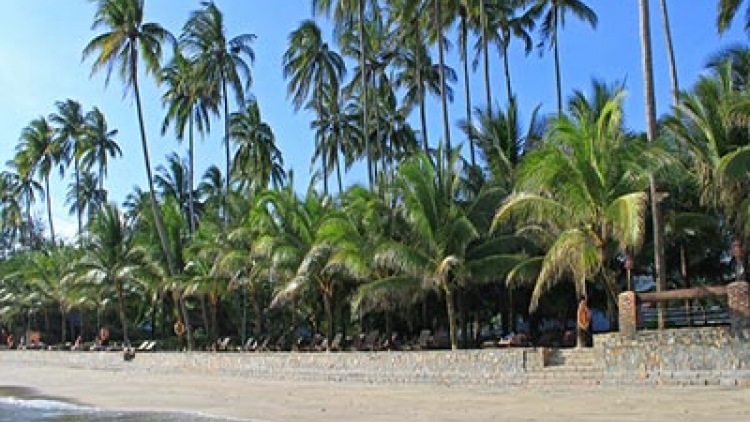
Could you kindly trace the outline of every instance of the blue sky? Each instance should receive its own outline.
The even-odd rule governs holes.
[[[115,77],[105,90],[103,74],[90,78],[90,62],[81,62],[81,50],[95,34],[90,28],[94,11],[94,5],[84,0],[27,0],[4,2],[0,39],[0,163],[11,159],[20,132],[33,118],[55,112],[54,102],[70,98],[78,100],[87,110],[98,105],[106,114],[110,127],[119,129],[118,139],[124,157],[111,164],[107,184],[111,199],[120,202],[135,185],[146,186],[133,99],[123,96],[122,86]],[[272,126],[285,159],[285,167],[294,169],[298,190],[309,182],[312,139],[309,127],[310,116],[304,113],[295,114],[286,94],[281,65],[289,34],[304,19],[311,18],[310,1],[216,0],[225,14],[228,35],[251,33],[256,35],[252,93],[258,99],[264,119]],[[569,18],[560,37],[563,85],[564,93],[588,89],[592,78],[608,81],[625,81],[628,93],[625,105],[629,128],[643,129],[643,100],[637,1],[589,0],[599,17],[598,29],[594,31]],[[689,88],[701,73],[707,56],[730,43],[748,41],[738,22],[721,38],[715,29],[716,0],[668,0],[681,88]],[[534,51],[527,57],[515,46],[510,57],[514,88],[519,98],[523,117],[527,119],[535,105],[541,104],[541,112],[552,112],[555,106],[554,70],[550,53]],[[152,161],[156,167],[173,150],[184,152],[171,133],[159,136],[164,112],[160,103],[160,91],[150,79],[144,79],[142,90]],[[669,112],[670,89],[658,1],[652,0],[651,6],[658,114]],[[190,12],[200,6],[199,0],[146,0],[146,20],[158,22],[178,35]],[[197,144],[198,176],[210,164],[219,164],[223,169],[222,125],[216,122],[210,136]],[[72,234],[75,219],[64,211],[67,181],[53,183],[53,205],[57,230]],[[505,98],[503,75],[499,60],[493,59],[491,66],[493,94],[497,102]],[[440,135],[438,104],[434,101],[428,112],[430,139],[434,143]],[[456,85],[456,98],[450,109],[452,123],[464,117],[463,86]],[[474,106],[484,106],[481,74],[471,78]],[[348,179],[349,183],[362,181],[362,169],[355,169]],[[454,54],[449,54],[448,63],[460,72],[460,64]],[[330,26],[320,21],[330,39]],[[462,139],[454,129],[454,143]]]

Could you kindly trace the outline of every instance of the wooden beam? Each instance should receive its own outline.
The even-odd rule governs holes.
[[[640,300],[644,302],[661,302],[675,300],[700,299],[709,297],[722,296],[727,295],[726,286],[706,286],[687,289],[678,289],[659,292],[639,293],[637,295]]]

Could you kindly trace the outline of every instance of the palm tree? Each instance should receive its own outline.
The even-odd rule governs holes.
[[[445,159],[441,150],[434,165],[428,156],[421,154],[410,159],[400,167],[395,182],[395,192],[402,200],[398,210],[405,224],[396,240],[386,240],[377,248],[375,263],[393,271],[391,275],[379,281],[380,289],[389,289],[396,284],[400,285],[399,289],[412,289],[421,286],[437,289],[444,295],[450,331],[450,343],[453,350],[458,348],[455,305],[455,295],[458,289],[469,282],[477,268],[473,265],[482,261],[486,268],[492,268],[495,276],[499,267],[493,259],[496,249],[491,247],[472,257],[470,253],[471,244],[481,240],[481,234],[470,218],[459,198],[463,183],[458,168],[448,169],[457,166],[458,152],[452,153],[450,159]]]
[[[167,89],[162,97],[162,103],[168,108],[162,127],[162,134],[166,133],[170,125],[174,122],[177,139],[181,142],[184,138],[186,126],[188,131],[189,144],[188,149],[189,160],[188,191],[190,197],[189,202],[191,209],[189,213],[189,221],[191,233],[196,230],[195,212],[192,208],[195,202],[193,197],[195,166],[194,125],[201,134],[210,132],[210,114],[218,114],[218,86],[213,86],[200,78],[196,63],[187,59],[178,48],[170,64],[161,71],[161,80],[166,83]]]
[[[485,63],[485,86],[489,91],[489,66],[487,59],[486,43],[484,38],[498,45],[503,59],[503,65],[505,76],[507,100],[509,104],[513,95],[509,59],[509,47],[514,37],[522,41],[525,52],[529,54],[534,46],[530,33],[534,28],[535,24],[531,9],[523,11],[524,4],[523,0],[508,1],[498,2],[488,5],[490,22],[485,30],[486,35],[476,43],[475,49],[477,57],[482,53]],[[487,109],[488,113],[492,115],[492,104],[488,102]]]
[[[329,166],[323,169],[322,177],[326,178],[334,166],[336,170],[339,194],[343,189],[341,156],[344,156],[344,169],[349,169],[354,161],[355,152],[361,145],[362,134],[358,125],[360,118],[357,105],[351,102],[347,103],[342,99],[340,93],[333,91],[330,87],[324,89],[321,93],[320,113],[311,123],[311,128],[314,129],[317,145],[313,159],[318,156],[326,157],[323,161]]]
[[[81,154],[84,149],[84,142],[85,120],[81,105],[76,101],[70,99],[58,102],[56,104],[58,112],[50,116],[50,121],[57,126],[56,133],[57,138],[56,142],[60,144],[68,165],[71,160],[74,162],[75,182],[77,190],[80,183],[79,179],[80,171],[80,160]],[[82,230],[82,218],[81,214],[77,214],[78,230],[78,236],[81,236]]]
[[[94,56],[92,74],[106,68],[107,77],[105,81],[108,82],[113,70],[117,69],[124,82],[126,90],[132,89],[136,102],[136,109],[140,132],[141,144],[146,171],[152,210],[161,246],[171,274],[176,271],[169,248],[163,221],[159,211],[154,186],[138,80],[139,55],[145,66],[145,74],[155,74],[161,67],[162,45],[167,42],[174,43],[173,36],[159,24],[150,22],[143,22],[144,14],[144,0],[97,0],[97,10],[94,17],[93,29],[100,29],[104,31],[89,42],[83,51],[84,58]]]
[[[84,139],[84,148],[81,155],[81,164],[84,169],[90,170],[93,166],[98,165],[99,168],[97,177],[99,185],[100,194],[103,198],[103,203],[107,202],[107,196],[104,183],[107,174],[108,160],[122,155],[122,151],[114,138],[118,134],[118,129],[109,129],[105,116],[98,107],[94,107],[91,111],[87,113],[85,118]],[[90,213],[89,217],[93,217]]]
[[[367,12],[375,14],[379,13],[380,3],[375,0],[312,0],[313,13],[329,15],[334,8],[334,20],[339,28],[346,27],[352,27],[356,22],[358,26],[359,42],[359,69],[365,69],[367,53],[365,40],[366,36],[365,28]],[[370,152],[369,137],[369,109],[367,84],[368,84],[366,72],[360,72],[359,77],[361,97],[360,105],[362,110],[362,131],[364,135],[366,155]],[[368,155],[367,159],[368,181],[372,187],[374,175],[372,163]],[[356,9],[356,17],[353,15]]]
[[[69,214],[84,213],[85,211],[87,218],[87,222],[96,216],[101,208],[107,203],[106,196],[106,192],[100,188],[101,184],[97,175],[90,171],[83,171],[79,178],[79,183],[77,187],[75,182],[70,183],[65,203],[69,206]]]
[[[254,52],[251,45],[255,38],[253,34],[241,34],[231,38],[227,37],[223,14],[220,9],[211,1],[201,3],[202,9],[193,12],[184,26],[181,41],[187,52],[194,54],[198,75],[210,87],[221,87],[220,98],[223,102],[225,155],[226,161],[225,172],[227,176],[223,199],[225,208],[229,191],[231,168],[230,137],[229,88],[233,91],[238,105],[243,105],[245,101],[245,90],[251,86],[252,78],[249,63],[254,62]],[[225,209],[224,216],[226,223],[228,217]],[[214,100],[219,101],[218,97]]]
[[[90,230],[90,241],[84,258],[78,263],[77,270],[82,282],[107,286],[114,289],[118,305],[118,312],[123,333],[123,339],[124,343],[129,343],[128,326],[125,303],[126,295],[133,287],[133,283],[137,282],[140,273],[144,269],[143,255],[134,245],[132,232],[125,222],[124,217],[118,208],[112,205],[107,205],[93,221]]]
[[[54,132],[44,117],[39,117],[31,122],[27,127],[23,129],[19,143],[16,148],[18,154],[25,155],[30,167],[26,170],[32,174],[36,174],[44,183],[44,190],[46,197],[47,209],[50,234],[53,245],[56,244],[55,233],[52,214],[52,195],[49,182],[49,177],[52,170],[61,160],[61,145],[54,140]]]
[[[669,66],[670,77],[673,101],[673,107],[676,109],[679,105],[679,85],[677,75],[676,64],[669,18],[669,14],[666,0],[660,0],[660,8],[662,17],[665,40],[667,51],[667,55]]]
[[[562,114],[563,110],[563,104],[560,68],[559,45],[559,31],[564,26],[566,13],[571,13],[580,19],[588,23],[592,28],[596,28],[598,18],[594,11],[587,6],[582,0],[534,0],[534,4],[530,13],[534,16],[539,16],[543,15],[540,29],[542,40],[540,45],[548,44],[554,50],[554,56],[557,96],[558,114]]]
[[[283,184],[285,177],[285,172],[283,168],[283,158],[281,152],[276,145],[275,135],[269,124],[262,120],[259,106],[256,100],[250,100],[244,110],[230,114],[230,136],[237,144],[237,149],[233,162],[233,174],[237,175],[241,181],[248,181],[250,186],[266,189],[272,184],[277,187]]]
[[[745,2],[742,0],[719,0],[718,7],[718,12],[717,27],[720,34],[724,32],[729,27],[741,5],[745,3],[746,9],[746,14],[745,31],[750,33],[750,3]]]
[[[570,104],[570,117],[563,115],[557,117],[542,146],[526,155],[518,170],[515,193],[511,194],[497,211],[493,223],[494,230],[513,220],[521,224],[522,228],[554,234],[554,240],[544,256],[533,290],[531,309],[535,309],[542,294],[561,281],[570,280],[575,284],[577,293],[586,297],[586,283],[597,279],[603,282],[613,298],[618,292],[613,280],[613,272],[606,267],[614,249],[625,250],[637,250],[644,240],[644,216],[648,198],[644,190],[648,183],[648,171],[643,166],[646,145],[624,132],[622,125],[622,92],[595,83],[594,96],[588,100],[582,93],[575,94]]]
[[[289,79],[288,86],[288,95],[293,96],[293,103],[296,111],[305,106],[314,110],[320,116],[325,110],[322,105],[323,89],[338,93],[340,83],[346,70],[342,57],[336,52],[330,49],[327,43],[323,39],[320,29],[311,19],[301,22],[301,26],[289,35],[289,46],[283,57],[285,79]],[[328,195],[326,154],[322,154],[322,171],[324,186],[324,193]]]
[[[651,46],[649,8],[647,0],[639,0],[639,11],[641,40],[642,62],[644,86],[645,116],[648,142],[655,142],[657,138],[656,104],[654,90],[653,64]],[[656,182],[652,174],[649,180],[649,190],[651,201],[651,210],[653,225],[654,263],[657,280],[657,291],[666,290],[666,269],[664,259],[663,232],[663,224]],[[660,301],[658,317],[659,328],[665,328],[664,304]]]

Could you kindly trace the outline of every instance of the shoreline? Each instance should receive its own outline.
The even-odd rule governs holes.
[[[277,381],[234,376],[218,373],[156,373],[152,371],[133,371],[121,368],[99,369],[45,365],[31,366],[0,360],[0,387],[13,386],[30,389],[44,397],[61,398],[73,403],[109,410],[125,411],[174,412],[260,422],[339,422],[350,421],[375,422],[405,419],[421,422],[450,421],[485,421],[520,420],[554,422],[570,420],[591,421],[690,421],[705,417],[715,421],[735,422],[750,420],[750,397],[744,388],[710,387],[544,388],[540,389],[509,387],[369,384],[348,382]]]

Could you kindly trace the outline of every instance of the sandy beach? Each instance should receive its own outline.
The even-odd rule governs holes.
[[[527,388],[475,388],[438,386],[370,385],[354,383],[323,383],[262,381],[217,375],[169,374],[53,367],[21,367],[0,361],[0,386],[16,386],[32,388],[42,394],[102,408],[117,410],[180,411],[251,420],[278,422],[322,422],[353,421],[370,422],[403,420],[418,421],[660,421],[691,421],[709,419],[713,421],[750,421],[750,390],[739,388],[703,387],[697,388],[616,388],[534,390]]]

